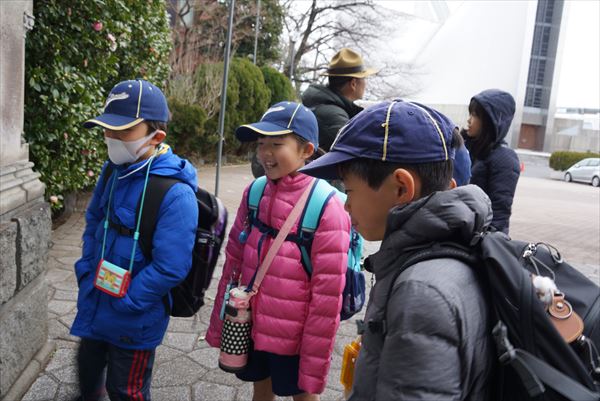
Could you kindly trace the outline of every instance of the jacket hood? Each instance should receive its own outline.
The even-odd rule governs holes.
[[[311,84],[302,95],[302,102],[305,106],[310,108],[318,105],[331,104],[339,106],[347,110],[359,107],[343,96],[338,94],[326,86],[317,84]]]
[[[474,96],[472,99],[476,100],[483,108],[489,117],[494,127],[494,133],[495,137],[494,144],[498,144],[502,142],[507,135],[515,113],[515,102],[513,97],[509,93],[495,89],[488,89]]]
[[[372,265],[377,267],[377,275],[384,275],[388,270],[393,268],[401,255],[413,248],[421,247],[436,242],[450,241],[464,245],[469,245],[474,236],[486,230],[492,220],[492,212],[491,203],[487,195],[478,187],[474,185],[467,185],[451,190],[436,192],[429,196],[403,206],[394,207],[389,213],[386,226],[386,230],[380,251],[374,254],[369,258]]]
[[[153,161],[151,167],[151,174],[156,175],[174,178],[188,184],[195,192],[198,186],[196,170],[188,160],[181,158],[173,153],[169,145],[164,144],[161,147],[157,156]],[[147,173],[144,167],[148,160],[144,160],[137,163],[132,164],[128,166],[114,166],[119,172],[118,179],[123,179],[129,176],[133,176]]]

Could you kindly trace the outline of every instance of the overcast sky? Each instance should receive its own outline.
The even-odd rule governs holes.
[[[565,42],[557,101],[557,107],[581,107],[600,108],[600,1],[594,0],[570,0],[567,19]]]
[[[562,32],[565,36],[563,53],[560,63],[560,75],[558,84],[557,107],[579,107],[600,108],[600,0],[566,0],[566,17],[562,22],[566,24]],[[417,15],[423,22],[424,26],[433,22],[430,18],[434,15],[431,3],[427,1],[399,0],[376,0],[380,5],[413,15]],[[402,40],[402,49],[394,49],[389,46],[386,48],[398,55],[404,52],[411,53],[411,49],[405,48],[414,42],[410,40]],[[446,2],[450,13],[461,7],[465,0],[451,0]],[[303,8],[307,8],[308,2],[301,0],[296,3]],[[472,1],[494,1],[492,0],[468,0]],[[419,29],[414,24],[411,29]]]
[[[566,13],[563,17],[564,28],[561,33],[565,35],[563,53],[560,63],[560,75],[558,84],[557,107],[579,107],[600,108],[600,0],[565,0]],[[422,25],[428,24],[427,19],[434,18],[433,9],[430,2],[406,0],[378,0],[380,5],[410,14],[416,15],[424,20]],[[463,5],[464,0],[451,0],[447,2],[449,12],[451,13]],[[403,41],[403,46],[405,46],[412,41]],[[411,51],[403,48],[403,51]]]

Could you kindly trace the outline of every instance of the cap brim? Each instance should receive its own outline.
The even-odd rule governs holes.
[[[331,74],[327,72],[322,73],[321,75],[324,76],[337,76],[344,77],[365,78],[372,75],[373,75],[379,72],[379,70],[371,68],[367,68],[366,70],[354,73],[342,74]]]
[[[145,120],[142,118],[135,118],[113,114],[104,114],[89,120],[83,123],[84,128],[92,128],[98,126],[109,129],[114,130],[124,130],[132,127]]]
[[[240,141],[245,142],[255,141],[259,135],[274,136],[283,135],[288,134],[294,132],[291,130],[269,122],[258,122],[251,124],[243,125],[237,128],[235,132],[236,136]]]
[[[328,180],[339,179],[341,178],[338,172],[338,165],[346,161],[357,158],[357,156],[345,152],[333,150],[329,152],[298,170],[304,174]]]

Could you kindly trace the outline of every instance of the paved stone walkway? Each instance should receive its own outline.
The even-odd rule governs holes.
[[[217,364],[218,350],[209,348],[203,337],[208,325],[216,288],[212,285],[208,292],[208,303],[194,318],[182,319],[172,319],[163,343],[157,350],[152,391],[154,401],[197,401],[204,400],[217,401],[250,400],[252,387],[239,381],[232,375],[221,371]],[[53,232],[48,271],[46,277],[50,287],[48,303],[49,338],[56,343],[56,351],[46,367],[24,397],[22,401],[69,401],[77,394],[77,377],[75,367],[75,360],[78,338],[69,335],[69,328],[75,316],[76,308],[77,286],[72,266],[81,254],[81,236],[85,221],[82,213],[76,213],[68,221]],[[549,196],[556,193],[553,186],[565,184],[543,180],[522,178],[519,184],[511,228],[517,238],[546,238],[560,249],[577,249],[582,251],[567,255],[579,262],[584,273],[597,282],[599,278],[600,252],[598,248],[598,192],[596,188],[577,186],[559,188],[583,193],[583,198],[591,200],[581,216],[577,217],[577,210],[581,210],[583,203],[561,215],[550,206],[543,206],[540,200],[551,199],[556,203],[560,197],[546,198],[545,190]],[[230,212],[230,225],[233,221],[243,188],[252,180],[249,166],[223,167],[221,179],[220,197]],[[341,360],[344,345],[355,337],[354,319],[342,323],[337,335],[331,368],[326,391],[322,395],[321,400],[343,400],[342,387],[339,383]],[[214,168],[205,168],[199,172],[201,185],[210,190],[214,191]],[[372,243],[367,245],[369,253],[377,249],[377,244]],[[213,284],[220,278],[220,265],[215,273]],[[565,206],[571,206],[571,199],[564,194]],[[367,283],[371,280],[368,272]]]
[[[214,297],[224,258],[220,262],[215,272],[213,282],[207,296],[207,303],[194,318],[172,318],[162,345],[157,350],[153,376],[152,396],[154,401],[239,401],[251,399],[252,391],[251,384],[241,382],[233,375],[218,369],[218,349],[210,348],[204,340],[204,335],[209,323]],[[45,369],[25,395],[22,401],[70,401],[77,393],[76,350],[79,339],[70,335],[69,330],[76,313],[77,285],[73,269],[74,264],[81,254],[81,235],[85,225],[85,217],[81,212],[75,214],[64,224],[53,231],[48,270],[46,278],[50,288],[48,302],[49,338],[56,343],[56,351]],[[222,171],[220,195],[230,213],[230,224],[232,224],[242,191],[251,179],[249,167],[224,167]],[[342,400],[343,387],[339,383],[341,361],[344,345],[355,337],[355,323],[351,320],[342,324],[337,336],[327,388],[322,395],[322,400]],[[214,168],[200,171],[200,181],[205,188],[214,191]]]

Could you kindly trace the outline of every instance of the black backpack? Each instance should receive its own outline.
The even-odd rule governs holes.
[[[476,269],[488,296],[494,327],[492,331],[498,359],[493,379],[492,396],[497,400],[600,400],[600,304],[600,287],[563,260],[556,249],[544,243],[529,243],[513,240],[501,232],[488,232],[475,239],[472,246],[466,247],[453,243],[436,243],[408,254],[403,259],[401,267],[397,270],[388,290],[388,299],[398,276],[407,268],[421,261],[442,258],[452,258],[460,260]],[[569,345],[561,336],[551,321],[543,303],[539,300],[532,283],[530,273],[553,278],[558,288],[584,323],[584,334]]]
[[[170,291],[173,302],[170,307],[167,295],[162,299],[168,313],[174,317],[192,317],[204,304],[204,294],[210,284],[224,238],[227,225],[228,211],[219,199],[199,186],[196,193],[198,208],[198,223],[192,255],[192,264],[189,272],[185,279]],[[172,186],[182,181],[176,179],[155,175],[150,175],[148,183],[143,212],[144,217],[141,222],[139,243],[141,251],[148,260],[152,260],[152,239],[157,223],[160,206],[165,195]],[[133,236],[134,230],[115,223],[111,221],[110,226],[122,235]],[[111,165],[108,164],[104,176],[105,185],[112,173]],[[136,211],[136,218],[139,213],[140,207],[139,201]]]

